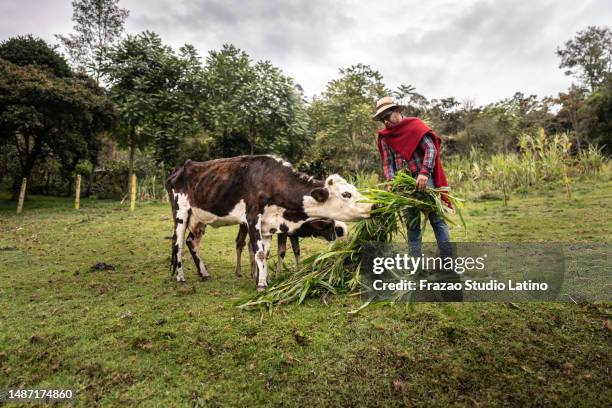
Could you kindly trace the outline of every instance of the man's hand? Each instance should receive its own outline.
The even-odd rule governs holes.
[[[392,186],[391,182],[388,182],[386,187],[386,191],[391,192],[392,188]]]
[[[421,174],[419,174],[416,180],[417,188],[419,191],[423,191],[425,189],[427,181],[428,181],[428,176]]]

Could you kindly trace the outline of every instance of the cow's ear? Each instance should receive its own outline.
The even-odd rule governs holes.
[[[311,191],[311,195],[316,201],[321,202],[325,202],[329,197],[329,191],[325,188],[316,188]]]

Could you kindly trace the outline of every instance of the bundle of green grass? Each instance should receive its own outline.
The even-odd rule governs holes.
[[[450,194],[449,188],[427,188],[423,191],[417,191],[416,180],[405,172],[398,172],[393,179],[390,191],[374,188],[366,188],[361,191],[368,201],[375,205],[370,218],[357,222],[352,229],[347,241],[336,241],[329,246],[328,251],[312,255],[304,260],[297,271],[270,286],[265,292],[258,294],[239,305],[240,308],[266,307],[295,302],[299,304],[308,298],[340,293],[358,293],[362,288],[360,277],[360,265],[363,246],[369,242],[389,243],[393,241],[394,237],[405,229],[402,215],[405,209],[415,207],[426,213],[437,212],[448,222],[455,224],[450,217],[452,212],[441,199],[441,194],[446,194],[465,228],[465,222],[461,213],[463,200]]]

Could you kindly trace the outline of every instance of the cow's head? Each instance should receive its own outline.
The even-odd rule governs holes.
[[[334,228],[336,239],[341,239],[346,240],[348,236],[348,227],[344,222],[340,221],[334,221]]]
[[[308,216],[330,218],[336,220],[347,221],[351,221],[369,217],[372,206],[372,204],[361,202],[365,199],[352,184],[347,183],[345,179],[336,174],[328,177],[325,181],[324,186],[313,189],[308,196],[304,196],[304,209]]]
[[[308,222],[309,232],[314,236],[323,238],[328,241],[333,241],[337,239],[345,239],[348,234],[348,227],[344,222],[327,219],[320,219]]]

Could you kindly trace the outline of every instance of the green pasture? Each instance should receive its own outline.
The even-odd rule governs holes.
[[[140,203],[133,214],[119,202],[83,200],[77,212],[68,199],[31,196],[22,215],[15,214],[15,204],[0,196],[0,388],[71,388],[77,391],[77,406],[359,406],[612,406],[612,304],[535,303],[507,304],[480,303],[369,307],[356,314],[348,313],[361,305],[358,296],[334,296],[279,308],[271,312],[238,310],[236,304],[254,293],[256,285],[246,276],[234,278],[236,227],[207,230],[201,252],[213,278],[205,283],[198,279],[189,254],[185,252],[186,284],[175,284],[169,270],[171,219],[168,203]],[[468,202],[464,212],[469,230],[452,226],[452,237],[459,241],[611,241],[612,180],[596,182],[574,181],[571,201],[562,186],[512,196],[506,208],[500,200]],[[304,239],[302,249],[304,255],[326,248],[323,242]],[[92,270],[92,266],[101,262],[114,266],[114,270]],[[288,251],[286,268],[293,268],[292,254]],[[248,256],[245,251],[242,271],[248,271]],[[270,264],[273,270],[275,258],[274,244]],[[433,240],[428,228],[424,240]]]

